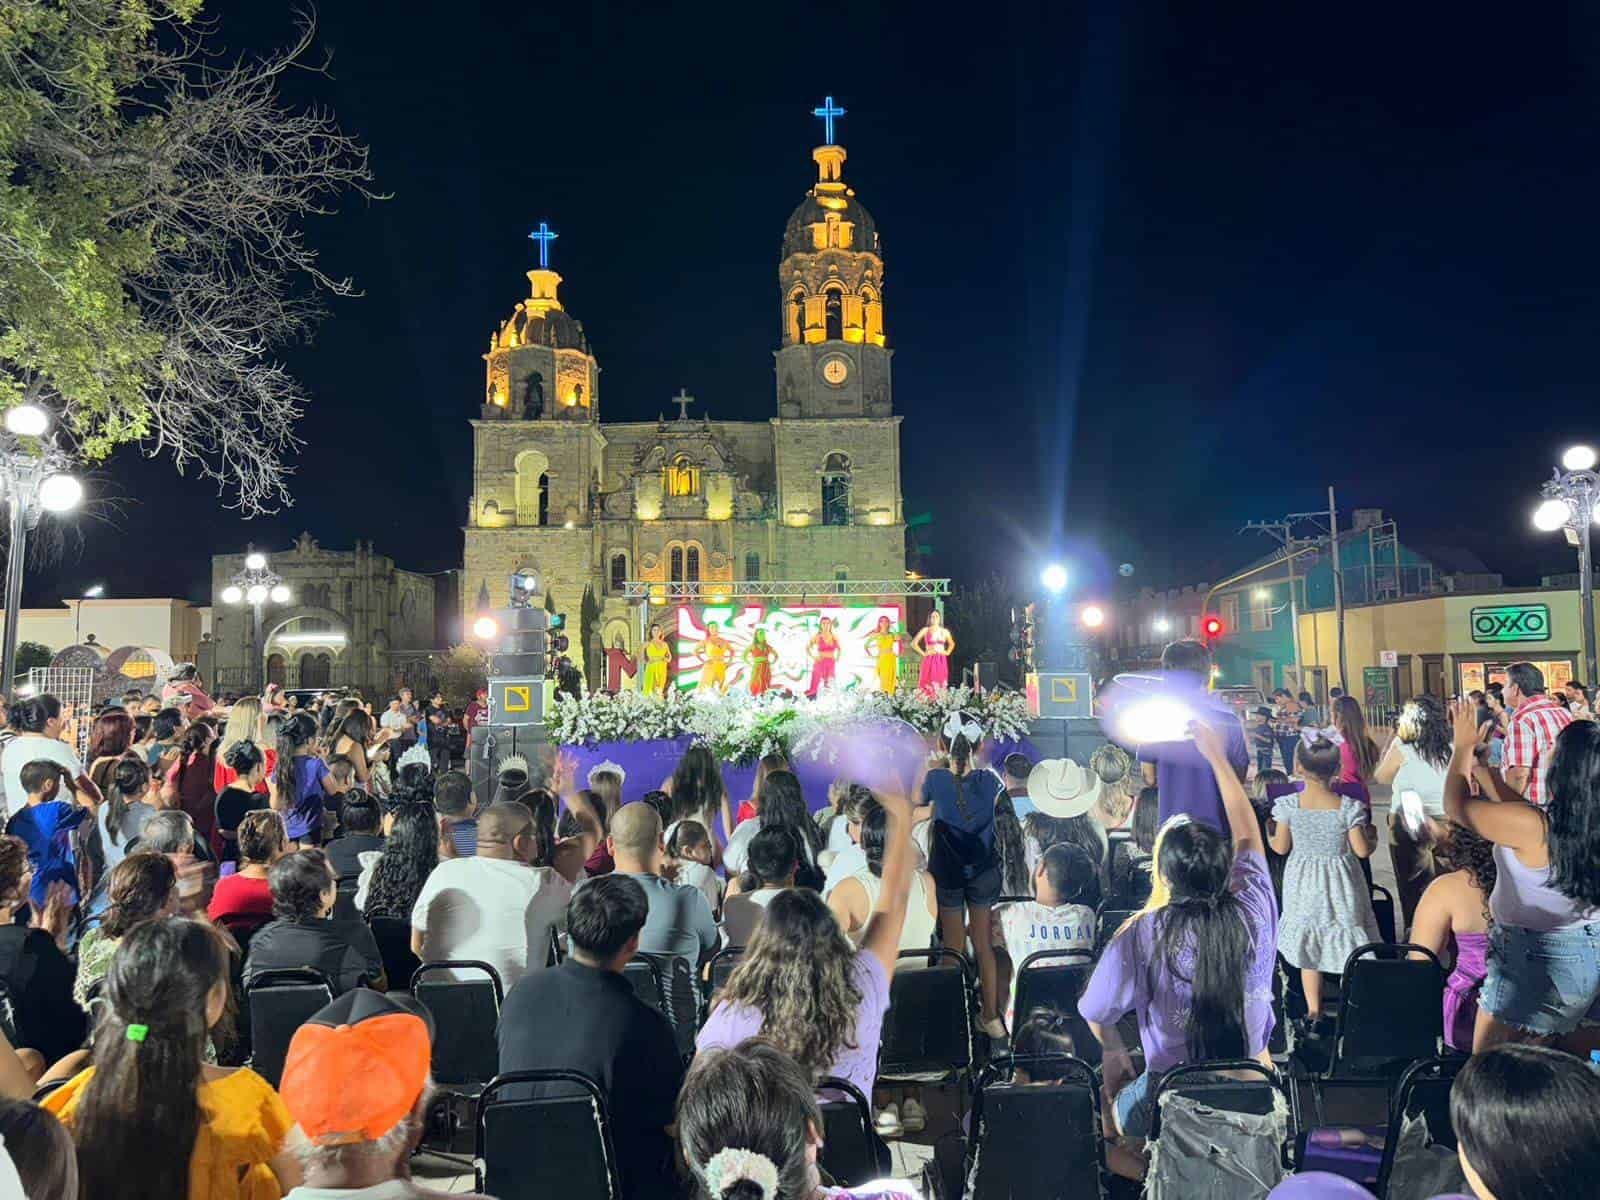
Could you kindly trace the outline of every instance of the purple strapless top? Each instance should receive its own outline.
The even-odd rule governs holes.
[[[1478,996],[1486,974],[1488,935],[1481,933],[1459,933],[1454,935],[1456,946],[1455,965],[1445,984],[1443,999],[1443,1021],[1446,1043],[1453,1049],[1465,1052],[1471,1051],[1478,1007]]]

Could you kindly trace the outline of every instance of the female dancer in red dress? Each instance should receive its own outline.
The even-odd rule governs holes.
[[[808,698],[815,699],[821,689],[826,686],[831,688],[835,681],[837,660],[841,644],[833,634],[833,620],[824,616],[819,623],[819,631],[808,644],[807,648],[813,660],[812,676],[806,694]]]
[[[954,638],[943,624],[941,614],[936,609],[929,614],[925,627],[915,635],[912,645],[922,656],[919,677],[919,690],[929,696],[948,687],[949,673],[948,667],[949,657],[955,646]]]
[[[753,633],[752,642],[745,652],[745,657],[751,665],[751,671],[749,688],[751,696],[761,696],[771,687],[773,665],[777,657],[775,649],[769,645],[764,629],[757,628]]]

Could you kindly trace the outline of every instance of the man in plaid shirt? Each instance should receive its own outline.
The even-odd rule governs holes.
[[[1504,687],[1505,706],[1511,710],[1501,768],[1505,783],[1531,803],[1542,806],[1547,800],[1545,784],[1550,755],[1557,737],[1573,718],[1567,707],[1546,696],[1543,673],[1530,663],[1522,662],[1509,666]]]

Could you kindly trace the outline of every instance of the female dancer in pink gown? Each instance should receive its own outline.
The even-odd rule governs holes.
[[[912,647],[922,654],[919,678],[919,690],[928,695],[947,688],[949,679],[948,662],[955,645],[954,638],[943,624],[941,614],[937,610],[930,612],[925,627],[918,631],[913,640]]]
[[[813,671],[806,694],[808,698],[815,698],[824,686],[832,687],[835,681],[837,660],[841,645],[833,633],[833,620],[824,616],[819,623],[819,631],[807,647],[813,658]]]

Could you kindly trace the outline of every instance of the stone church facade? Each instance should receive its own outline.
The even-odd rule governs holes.
[[[558,300],[559,274],[544,267],[527,272],[532,292],[490,338],[485,393],[474,429],[473,485],[465,531],[462,612],[506,604],[511,573],[535,569],[576,635],[584,593],[591,591],[601,613],[593,632],[605,645],[637,650],[639,615],[622,597],[627,581],[729,583],[757,580],[902,580],[905,569],[899,426],[892,404],[891,359],[884,323],[884,262],[876,224],[843,178],[844,148],[828,144],[812,151],[819,177],[785,224],[777,281],[779,328],[774,415],[766,420],[726,420],[688,410],[693,398],[679,394],[675,416],[642,423],[603,423],[598,363],[582,327]]]

